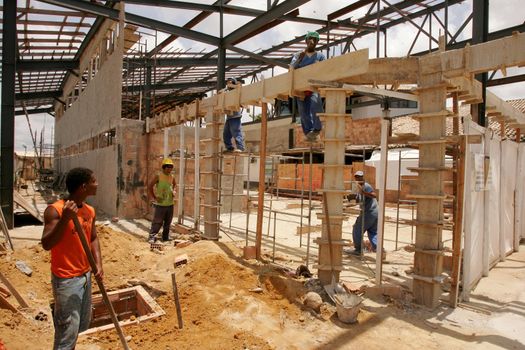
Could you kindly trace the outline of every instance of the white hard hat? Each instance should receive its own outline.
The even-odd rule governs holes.
[[[362,171],[359,171],[355,172],[354,176],[364,177],[362,176],[364,176],[364,172]]]

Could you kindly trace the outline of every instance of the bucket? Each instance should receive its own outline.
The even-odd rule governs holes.
[[[362,298],[354,294],[348,294],[343,296],[337,295],[336,302],[336,309],[338,318],[341,322],[346,323],[353,323],[357,322],[357,317],[359,313],[362,300]]]

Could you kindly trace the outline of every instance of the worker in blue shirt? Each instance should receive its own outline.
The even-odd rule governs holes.
[[[372,251],[376,251],[377,247],[378,214],[378,203],[376,198],[377,196],[375,191],[371,185],[364,180],[364,175],[363,171],[358,171],[354,174],[354,178],[360,189],[360,190],[356,198],[357,202],[361,204],[361,211],[353,227],[353,235],[354,251],[349,253],[360,256],[362,245],[361,245],[364,232],[367,232],[369,240],[371,244]]]
[[[224,125],[223,134],[223,139],[225,147],[225,153],[236,152],[242,152],[245,150],[244,139],[241,128],[241,123],[242,111],[237,111],[239,112],[234,112],[226,116],[226,121]],[[226,84],[227,84],[226,89],[229,90],[233,90],[238,83],[235,78],[228,78]],[[232,142],[232,138],[235,140],[236,148],[234,148]]]
[[[311,91],[305,91],[305,95],[303,100],[297,99],[298,110],[301,118],[301,125],[305,136],[308,141],[313,142],[317,141],[318,136],[322,128],[322,124],[317,114],[323,112],[322,102],[319,93]],[[315,50],[317,44],[319,40],[319,34],[316,32],[308,32],[305,37],[306,44],[307,46],[305,50],[293,55],[290,65],[290,69],[296,69],[304,67],[326,59],[324,55],[320,52]]]

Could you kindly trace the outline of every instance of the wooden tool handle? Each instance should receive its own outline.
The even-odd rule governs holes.
[[[92,271],[95,275],[95,279],[102,294],[103,299],[110,313],[111,318],[114,324],[124,349],[129,350],[128,345],[115,313],[113,306],[110,301],[101,278],[97,276],[97,272],[98,272],[95,260],[93,256],[85,235],[77,216],[74,216],[72,220],[73,220],[75,228],[77,232],[83,248],[86,255],[90,264]]]
[[[183,329],[183,321],[182,319],[181,308],[178,293],[178,288],[177,288],[175,272],[171,274],[172,279],[172,283],[174,296],[176,307],[178,321],[179,329]]]

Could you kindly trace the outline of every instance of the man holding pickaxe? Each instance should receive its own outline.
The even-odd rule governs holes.
[[[96,277],[102,279],[103,272],[100,248],[95,225],[95,209],[84,202],[87,197],[96,195],[98,184],[93,172],[86,168],[73,168],[66,176],[66,186],[69,193],[67,199],[58,201],[48,206],[44,214],[44,227],[41,241],[44,249],[51,251],[51,278],[54,300],[53,318],[55,329],[54,343],[53,350],[74,349],[79,333],[88,329],[91,321],[91,268],[74,223],[74,218],[77,218],[85,235],[96,264]]]

